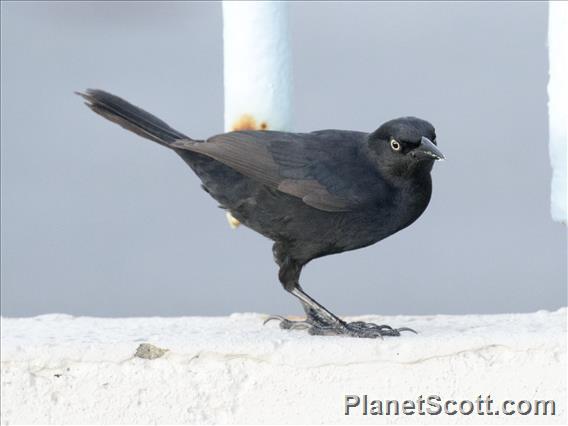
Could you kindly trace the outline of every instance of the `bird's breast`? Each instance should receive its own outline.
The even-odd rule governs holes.
[[[431,178],[429,174],[428,175],[413,179],[398,188],[395,198],[395,210],[398,215],[398,230],[405,228],[414,222],[424,212],[428,205],[431,197],[432,189]]]

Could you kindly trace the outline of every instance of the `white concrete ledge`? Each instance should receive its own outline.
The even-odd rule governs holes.
[[[566,424],[566,308],[553,312],[484,316],[360,317],[396,327],[410,326],[421,334],[378,340],[310,336],[301,331],[282,331],[275,322],[262,327],[263,314],[237,314],[220,318],[137,318],[111,319],[49,315],[24,319],[2,318],[1,424],[74,423],[88,424],[97,423],[141,424],[158,423],[403,423],[452,424],[460,423]],[[438,395],[443,400],[472,400],[489,395],[495,401],[491,411],[499,410],[504,400],[555,400],[555,415],[456,415],[364,415],[363,395],[368,395],[368,400],[415,400],[420,396]],[[345,416],[345,395],[359,395],[362,402]],[[168,351],[162,352],[146,348],[136,349],[145,341]]]

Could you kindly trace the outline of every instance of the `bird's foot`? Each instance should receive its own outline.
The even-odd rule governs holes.
[[[338,324],[331,324],[324,326],[314,326],[309,329],[309,333],[313,335],[320,335],[324,336],[335,335],[342,335],[361,338],[382,338],[386,336],[391,336],[393,337],[400,336],[402,331],[408,331],[417,334],[416,330],[406,327],[398,328],[396,329],[388,325],[381,325],[359,321],[347,323],[347,322],[342,321]]]
[[[281,316],[271,316],[265,320],[264,324],[272,320],[276,320],[280,321],[280,328],[291,330],[308,330],[308,334],[321,336],[342,335],[363,338],[382,338],[385,336],[400,336],[400,332],[407,331],[418,333],[411,328],[405,327],[395,329],[387,325],[381,325],[359,321],[349,323],[339,320],[336,322],[328,322],[324,321],[320,318],[309,317],[303,321],[295,321],[289,320]]]

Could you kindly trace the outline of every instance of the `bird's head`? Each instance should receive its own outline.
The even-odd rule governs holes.
[[[391,120],[383,124],[375,131],[369,134],[368,143],[370,151],[382,170],[387,170],[396,175],[406,176],[421,171],[430,171],[435,160],[444,160],[444,156],[437,146],[435,129],[429,122],[415,117],[404,117]]]

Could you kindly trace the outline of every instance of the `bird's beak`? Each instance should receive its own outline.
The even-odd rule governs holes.
[[[420,159],[425,159],[444,160],[445,158],[441,151],[437,147],[434,143],[427,138],[422,136],[421,140],[420,145],[412,151],[413,156]]]

